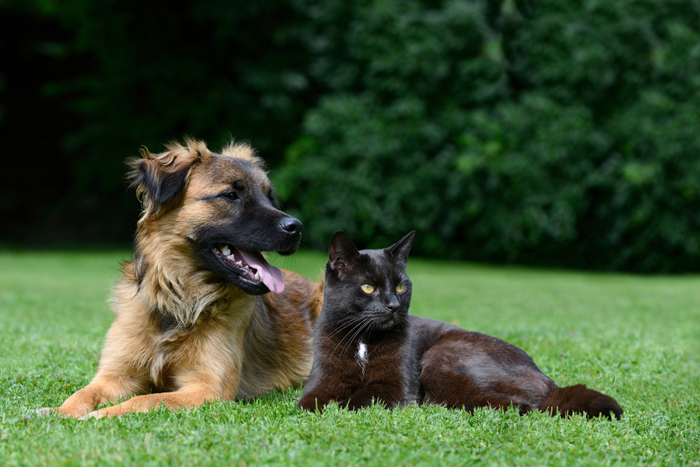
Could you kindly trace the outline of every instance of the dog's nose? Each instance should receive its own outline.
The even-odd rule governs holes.
[[[302,232],[302,223],[298,219],[291,217],[284,217],[280,222],[280,226],[283,230],[291,235],[296,235]]]

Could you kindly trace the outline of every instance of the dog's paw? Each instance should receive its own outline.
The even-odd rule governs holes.
[[[44,408],[35,409],[34,412],[37,416],[44,416],[53,414],[58,415],[60,415],[59,411],[55,408],[51,407],[42,407]]]
[[[85,419],[92,414],[86,411],[82,412],[82,416],[78,411],[70,412],[66,411],[63,407],[45,407],[43,408],[36,409],[32,412],[37,416],[43,416],[54,415],[58,417],[64,418],[68,418]],[[96,418],[102,418],[100,416]]]
[[[99,413],[99,411],[94,411],[77,418],[80,420],[97,419],[103,418],[107,415]]]

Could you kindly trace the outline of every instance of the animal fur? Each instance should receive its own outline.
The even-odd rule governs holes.
[[[268,285],[277,288],[279,280],[253,278],[251,270],[239,270],[223,256],[223,245],[249,252],[256,262],[264,262],[258,252],[270,250],[289,255],[298,248],[302,223],[279,210],[262,162],[247,144],[230,144],[219,154],[212,153],[203,142],[187,139],[184,145],[171,143],[162,154],[152,154],[143,148],[142,157],[129,161],[131,178],[144,209],[136,231],[133,260],[123,265],[122,275],[113,292],[112,302],[115,318],[107,334],[97,374],[88,385],[71,396],[58,409],[39,409],[74,417],[114,416],[132,412],[143,412],[163,404],[170,409],[201,406],[205,401],[250,398],[269,390],[297,387],[308,378],[312,362],[312,329],[321,308],[323,286],[284,270],[284,289],[281,294],[268,293]],[[111,404],[136,394],[125,402],[95,410],[100,404]]]

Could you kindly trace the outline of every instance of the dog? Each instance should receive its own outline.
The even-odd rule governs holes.
[[[323,285],[269,265],[260,252],[273,251],[285,256],[294,253],[300,244],[302,223],[280,210],[261,159],[248,144],[229,144],[220,154],[211,152],[203,142],[187,138],[183,143],[170,143],[159,155],[142,148],[140,158],[131,159],[129,177],[144,208],[137,225],[133,260],[122,264],[122,275],[112,292],[112,305],[116,317],[107,334],[97,373],[88,385],[74,393],[58,408],[38,409],[38,413],[53,413],[73,417],[117,416],[132,412],[143,412],[164,405],[169,409],[196,408],[208,401],[252,398],[270,390],[298,387],[307,380],[313,360],[312,329],[321,309]],[[95,410],[101,404],[111,404],[129,397],[125,402]]]

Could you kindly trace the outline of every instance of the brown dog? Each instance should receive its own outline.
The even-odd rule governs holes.
[[[40,414],[52,411],[73,417],[121,415],[128,412],[143,412],[163,404],[172,409],[201,406],[206,400],[231,400],[256,396],[268,390],[300,386],[308,377],[312,362],[312,329],[321,307],[323,286],[269,265],[259,252],[272,250],[287,256],[298,249],[302,224],[279,209],[261,161],[247,144],[231,144],[218,155],[209,151],[204,143],[187,139],[185,145],[170,144],[162,154],[152,154],[142,149],[142,158],[130,160],[130,176],[144,207],[138,224],[133,260],[123,265],[123,275],[113,292],[113,306],[116,317],[108,333],[97,373],[90,384],[72,395],[57,409],[39,409]],[[137,395],[120,404],[94,410],[98,405]]]

